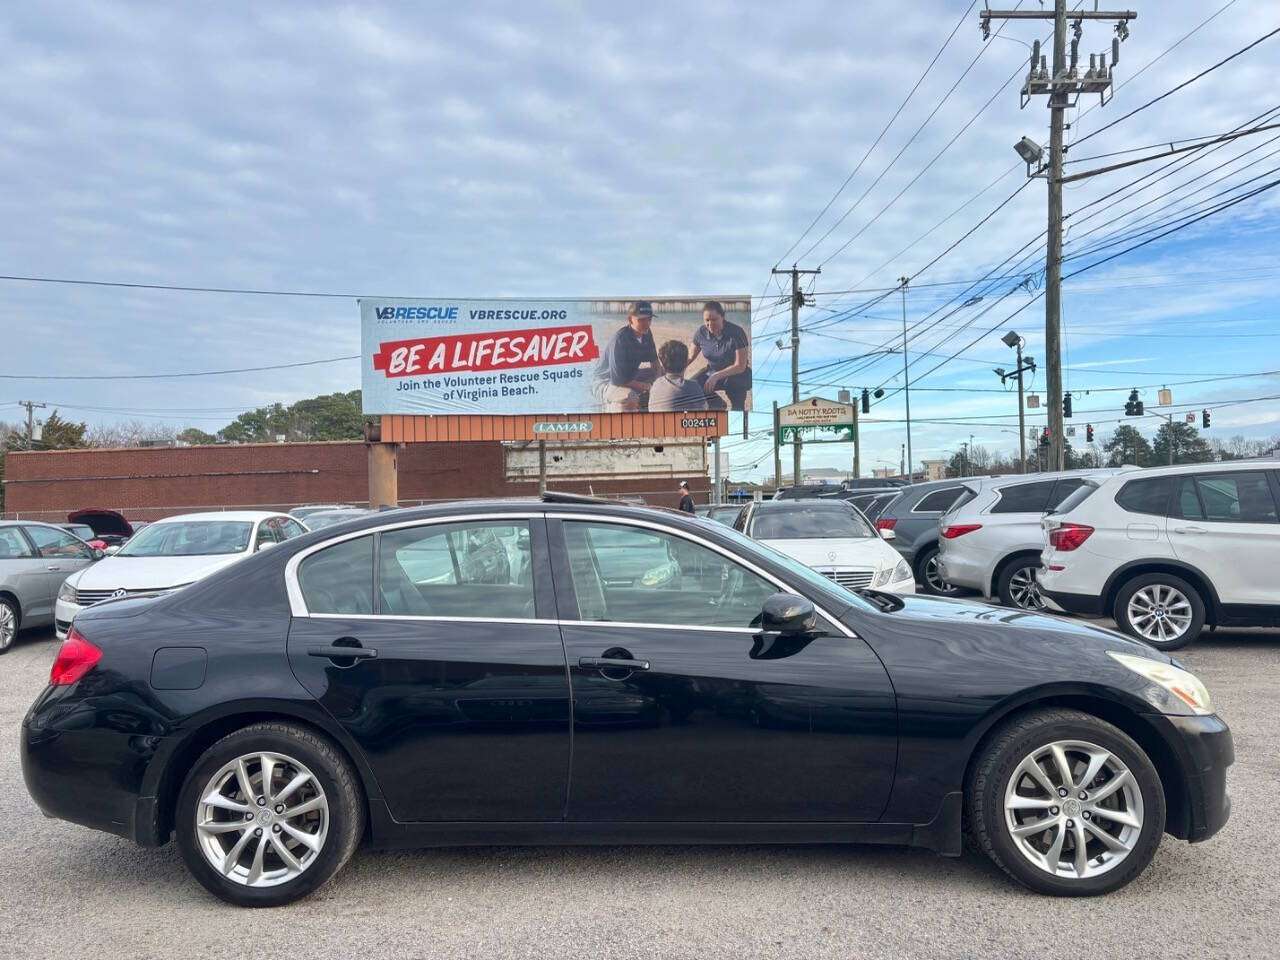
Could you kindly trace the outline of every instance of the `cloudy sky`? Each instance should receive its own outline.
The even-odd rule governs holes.
[[[789,398],[789,358],[772,345],[786,323],[768,273],[776,263],[822,266],[800,351],[809,393],[883,386],[888,393],[864,431],[864,466],[900,457],[902,352],[873,354],[901,339],[901,297],[872,301],[901,275],[914,277],[907,308],[910,336],[914,456],[945,456],[965,439],[1011,450],[1017,408],[990,369],[1012,359],[999,334],[1016,328],[1042,357],[1043,301],[1029,302],[1041,279],[1044,183],[1033,181],[948,255],[928,265],[1025,182],[1010,145],[1022,135],[1048,142],[1044,102],[1018,109],[1027,44],[1049,32],[1025,21],[983,44],[969,0],[794,4],[711,2],[625,5],[587,0],[452,4],[221,4],[69,2],[7,5],[0,14],[0,273],[12,276],[321,292],[334,298],[214,294],[0,281],[0,375],[39,377],[191,372],[329,359],[359,352],[357,295],[460,297],[745,293],[755,296],[756,409]],[[1104,437],[1122,412],[1125,390],[1170,384],[1180,408],[1280,395],[1280,329],[1272,321],[1280,274],[1279,191],[1271,191],[1067,281],[1064,301],[1066,382],[1075,395],[1076,425],[1092,419]],[[1280,60],[1280,36],[1095,137],[1089,135],[1280,25],[1275,0],[1237,0],[1166,54],[1225,2],[1143,2],[1122,54],[1114,103],[1085,98],[1071,114],[1072,172],[1139,156],[1088,157],[1280,120],[1270,81]],[[1067,189],[1069,273],[1280,177],[1280,129],[1168,161],[1100,175]],[[19,420],[18,400],[36,399],[93,424],[138,418],[215,430],[245,408],[358,386],[359,366],[352,360],[244,375],[146,380],[0,379],[0,420]],[[1280,434],[1280,399],[1216,407],[1213,436]],[[735,474],[772,469],[765,439],[729,444]],[[876,147],[871,147],[958,22],[960,28]],[[1110,28],[1086,24],[1081,53],[1110,48]],[[814,464],[845,463],[847,447],[810,448]],[[967,285],[1025,246],[1025,251],[977,289]],[[804,232],[860,161],[862,165],[811,231]]]

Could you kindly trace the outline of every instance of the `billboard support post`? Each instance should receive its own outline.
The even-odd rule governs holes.
[[[722,501],[721,495],[722,483],[722,479],[720,455],[720,437],[716,436],[713,440],[713,448],[714,458],[712,503],[718,506]]]
[[[774,463],[774,475],[775,491],[779,489],[781,485],[781,462],[780,439],[779,409],[776,400],[773,403],[773,441]]]
[[[539,492],[540,496],[545,494],[547,490],[547,472],[546,449],[546,443],[545,439],[538,439],[538,446],[539,476]]]

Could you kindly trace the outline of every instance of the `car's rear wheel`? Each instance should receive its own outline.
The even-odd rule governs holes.
[[[239,906],[278,906],[298,900],[321,886],[345,864],[358,844],[366,818],[356,773],[336,746],[309,729],[283,722],[258,723],[229,734],[208,749],[189,773],[179,797],[176,824],[178,839],[186,865],[201,884],[223,900]]]
[[[1040,557],[1028,558],[1013,561],[1006,565],[997,580],[997,594],[1002,604],[1006,606],[1035,611],[1043,611],[1047,607],[1039,589],[1038,576],[1040,565]]]
[[[1185,646],[1197,638],[1205,624],[1205,607],[1199,592],[1190,584],[1180,578],[1161,573],[1138,576],[1125,584],[1117,594],[1114,610],[1114,618],[1121,629],[1161,650],[1172,650]]]
[[[922,553],[917,562],[917,579],[926,594],[941,596],[953,596],[957,594],[957,588],[942,578],[939,562],[939,550],[935,547],[931,547]]]
[[[0,654],[6,653],[11,648],[20,625],[20,615],[16,604],[6,597],[0,597]]]
[[[1018,716],[987,739],[972,771],[967,793],[970,830],[981,848],[1007,873],[1036,892],[1064,896],[1086,896],[1106,893],[1128,884],[1146,868],[1159,845],[1165,824],[1164,794],[1157,770],[1140,746],[1119,728],[1087,713],[1065,709],[1046,709]]]

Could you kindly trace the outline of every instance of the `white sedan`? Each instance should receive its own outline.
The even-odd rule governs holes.
[[[902,594],[915,594],[914,575],[897,550],[884,541],[893,531],[879,531],[855,508],[845,500],[825,498],[758,502],[749,505],[735,524],[736,528],[753,538],[801,562],[850,590],[873,589]]]
[[[55,608],[55,628],[57,636],[64,640],[75,614],[82,608],[108,599],[173,591],[201,579],[265,547],[307,532],[307,528],[291,516],[265,511],[232,511],[189,514],[171,517],[147,525],[115,553],[65,579],[58,593]]]

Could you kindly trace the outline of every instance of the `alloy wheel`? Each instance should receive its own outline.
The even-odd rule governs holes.
[[[1151,584],[1138,589],[1129,600],[1126,611],[1129,622],[1137,633],[1144,639],[1158,643],[1167,642],[1178,639],[1190,628],[1193,618],[1193,611],[1190,601],[1181,591],[1171,586],[1160,584]]]
[[[941,594],[948,594],[956,592],[956,588],[942,578],[940,571],[939,556],[935,553],[926,560],[923,566],[923,577],[927,585],[935,592]]]
[[[17,624],[15,612],[7,603],[0,603],[0,650],[7,649],[14,639],[17,631]]]
[[[330,821],[328,800],[316,776],[299,761],[278,753],[261,752],[240,756],[213,773],[198,797],[195,823],[199,847],[209,864],[228,880],[250,887],[267,887],[289,882],[307,870],[323,851]]]
[[[1067,879],[1090,879],[1113,869],[1127,858],[1139,840],[1144,820],[1142,795],[1136,778],[1117,755],[1095,744],[1083,741],[1055,741],[1035,749],[1015,768],[1005,792],[1005,823],[1016,849],[1027,861],[1048,874]]]
[[[1028,566],[1017,569],[1009,579],[1009,594],[1015,605],[1020,608],[1031,610],[1044,610],[1046,605],[1040,591],[1036,574],[1036,568]]]

